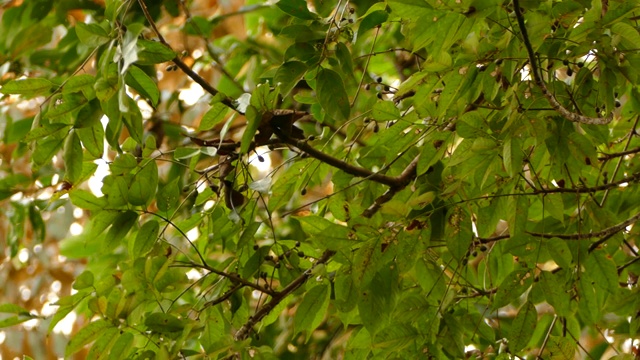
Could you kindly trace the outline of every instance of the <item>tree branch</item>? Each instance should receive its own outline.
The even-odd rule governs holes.
[[[314,158],[354,176],[365,178],[373,181],[382,184],[392,187],[404,187],[409,179],[403,178],[402,175],[395,177],[386,175],[366,169],[366,168],[355,166],[318,150],[306,143],[306,141],[292,138],[279,129],[274,126],[273,131],[284,143],[294,146]]]
[[[404,189],[411,179],[415,178],[416,172],[419,156],[416,156],[405,170],[397,178],[401,184],[402,182],[403,186],[397,186],[391,187],[381,196],[376,199],[373,204],[366,209],[362,214],[366,218],[370,218],[381,208],[383,204],[389,201],[394,197],[396,193]]]
[[[260,309],[235,333],[235,340],[240,341],[245,340],[249,335],[254,325],[259,322],[276,307],[279,303],[305,283],[312,275],[312,269],[321,264],[326,264],[336,252],[327,249],[314,265],[290,283],[281,291],[273,295],[271,300],[260,307]]]
[[[525,24],[523,15],[520,7],[519,0],[513,0],[515,14],[527,53],[531,70],[530,72],[533,78],[534,82],[540,89],[551,105],[556,111],[566,119],[570,121],[585,124],[605,125],[611,122],[613,118],[613,114],[611,111],[607,117],[589,117],[572,112],[559,103],[553,94],[548,89],[541,76],[540,71],[537,65],[536,58],[532,45],[529,38]]]
[[[271,296],[276,296],[277,292],[268,288],[259,285],[252,282],[241,277],[237,274],[224,272],[216,269],[206,264],[202,265],[194,263],[188,265],[195,268],[201,268],[209,271],[223,277],[227,278],[234,283],[238,284],[242,284],[244,286],[249,287]]]
[[[216,89],[203,78],[182,61],[177,55],[172,61],[178,67],[190,78],[199,85],[207,92],[213,96],[214,96],[220,92]],[[170,44],[167,42],[158,29],[145,4],[144,0],[137,0],[146,18],[154,32],[158,37],[159,41],[170,49],[173,50]],[[224,98],[221,102],[232,110],[239,112],[234,103],[233,99],[229,98]]]
[[[549,239],[554,238],[558,238],[566,240],[581,240],[599,237],[607,237],[623,230],[628,226],[640,220],[640,213],[639,213],[618,224],[596,232],[585,233],[565,234],[539,233],[526,231],[527,234],[537,237]],[[476,238],[482,243],[488,243],[510,238],[510,234],[487,238]]]

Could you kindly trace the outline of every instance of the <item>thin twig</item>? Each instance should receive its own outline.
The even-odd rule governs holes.
[[[629,147],[633,137],[632,135],[636,132],[636,128],[640,119],[640,116],[636,116],[636,118],[633,126],[630,132],[630,134],[624,148],[624,151],[628,150]],[[617,162],[613,173],[611,177],[611,179],[615,179],[616,175],[617,175],[622,163],[623,159],[620,157]],[[602,198],[600,203],[600,207],[603,207],[609,193],[609,189],[607,189],[603,195],[603,198]]]
[[[207,92],[213,96],[214,96],[220,92],[216,89],[197,73],[194,71],[177,56],[175,56],[172,60],[174,64],[180,68],[186,75],[199,85]],[[170,45],[161,34],[156,25],[148,10],[144,0],[137,0],[147,20],[161,43],[173,51],[172,47]],[[224,98],[221,102],[231,109],[240,113],[240,112],[236,107],[233,100],[229,98]]]

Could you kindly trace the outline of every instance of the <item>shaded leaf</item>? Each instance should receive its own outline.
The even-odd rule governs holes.
[[[349,100],[341,76],[333,70],[322,68],[317,74],[317,86],[316,90],[319,102],[323,109],[326,111],[327,115],[338,121],[344,121],[348,119],[350,114],[350,107]]]

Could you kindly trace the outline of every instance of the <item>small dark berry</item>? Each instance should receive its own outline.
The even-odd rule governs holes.
[[[379,130],[379,126],[377,122],[375,122],[374,125],[374,130],[373,128],[374,133],[377,133]]]
[[[350,18],[349,20],[348,18],[348,22],[352,24],[354,23],[354,20]]]
[[[377,83],[381,83],[382,81],[382,77],[377,77],[376,80]]]
[[[578,61],[577,66],[580,68],[584,67],[585,63],[584,65],[584,62],[579,62]]]
[[[315,136],[314,135],[310,135],[309,137],[308,135],[308,141],[313,141],[315,140]]]
[[[485,245],[481,245],[483,246],[480,246],[480,250],[483,252],[487,250],[487,247]]]
[[[303,251],[299,251],[298,254],[299,257],[304,257],[305,255]]]
[[[280,266],[280,263],[276,263],[275,266],[275,268],[280,268],[281,264]]]
[[[568,68],[566,72],[567,74],[567,76],[572,76],[573,74],[573,70],[570,68]]]
[[[273,257],[271,255],[267,255],[263,258],[267,261],[269,261],[273,260]]]
[[[564,66],[568,66],[569,64],[569,62],[566,58],[564,61],[563,59],[563,64]]]
[[[351,7],[349,9],[349,13],[354,14],[355,12],[355,8]]]
[[[380,99],[382,99],[383,94],[379,92],[378,94],[377,92],[377,97]]]
[[[468,261],[466,258],[462,260],[462,265],[467,265]]]
[[[302,196],[306,195],[307,191],[306,187],[305,189],[304,187],[301,191],[301,195],[304,195]]]
[[[600,108],[598,107],[596,107],[595,110],[596,113],[600,113]]]
[[[296,247],[300,247],[301,244],[300,241],[296,241],[295,246]]]
[[[186,192],[190,190],[190,186],[189,185],[185,185],[182,189],[183,192]]]
[[[497,59],[495,61],[496,66],[497,65],[501,65],[503,63],[503,59],[501,58]]]
[[[487,68],[486,65],[481,65],[478,67],[478,71],[480,72],[484,72]]]
[[[369,85],[368,83],[364,85],[364,89],[368,91],[369,89],[370,91],[370,83]]]
[[[473,256],[471,257],[475,257],[479,254],[478,253],[477,251],[473,251],[471,255]]]
[[[621,106],[621,105],[620,101],[616,100],[615,103],[615,107],[617,107],[617,108]]]
[[[258,244],[254,244],[253,247],[254,250],[258,250],[260,246]]]
[[[258,155],[258,157],[257,157],[259,161],[260,162],[264,162],[265,160],[263,156],[262,155]]]

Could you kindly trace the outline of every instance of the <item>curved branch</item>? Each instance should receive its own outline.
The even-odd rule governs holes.
[[[515,14],[518,24],[528,56],[531,72],[534,82],[540,89],[551,105],[556,111],[566,119],[570,121],[585,124],[605,125],[611,122],[613,118],[613,113],[611,112],[605,117],[590,117],[578,114],[567,109],[561,104],[557,100],[553,94],[548,89],[542,78],[536,62],[536,57],[525,26],[524,19],[520,6],[519,0],[513,0]]]

